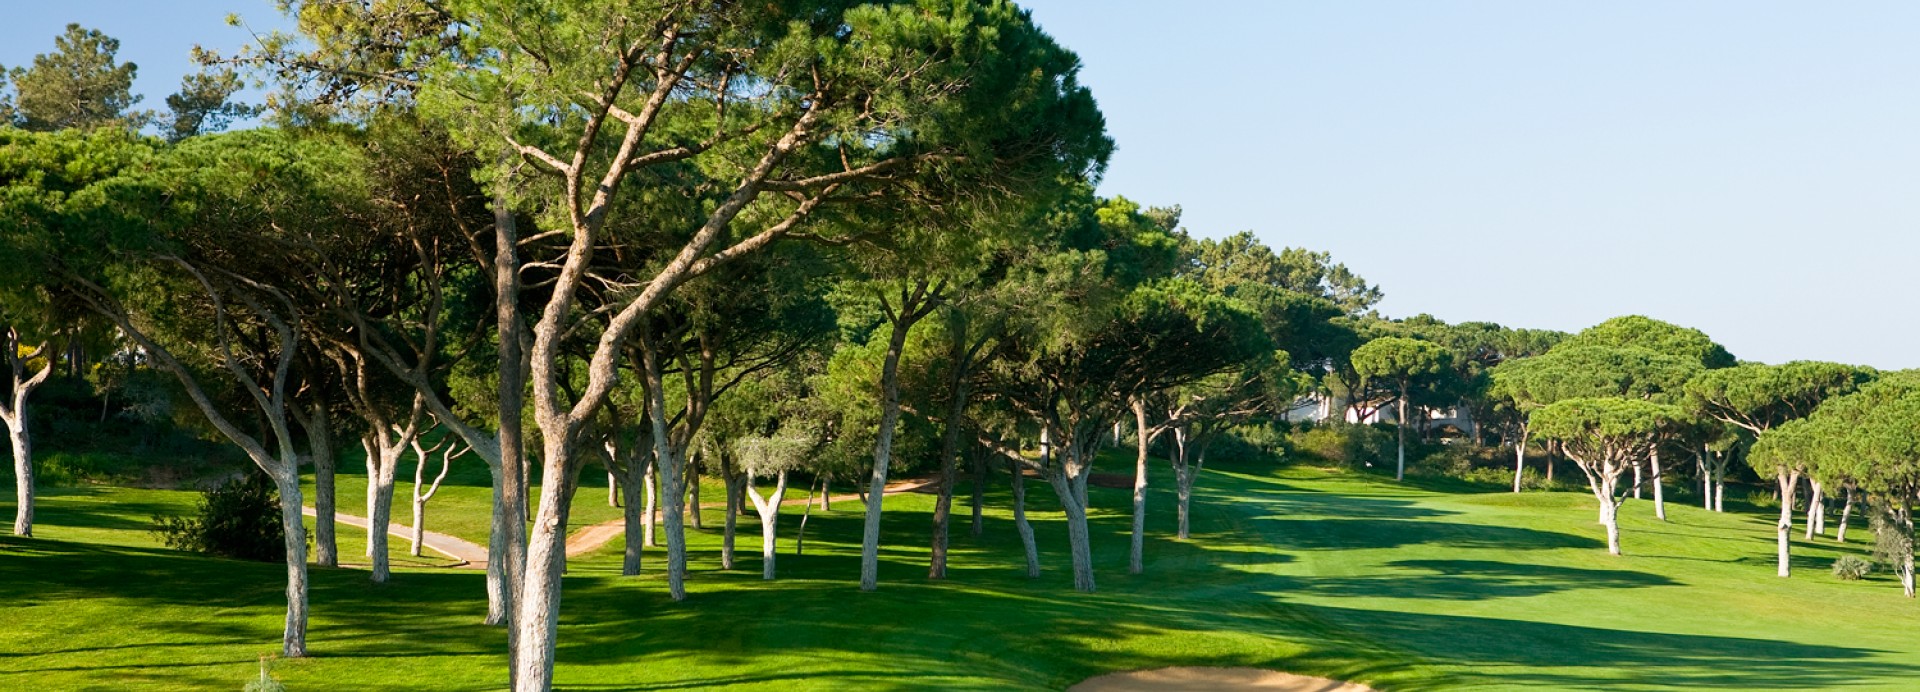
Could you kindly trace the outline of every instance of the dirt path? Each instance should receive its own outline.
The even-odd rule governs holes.
[[[1222,691],[1295,692],[1376,692],[1371,688],[1354,683],[1252,668],[1174,667],[1151,670],[1116,673],[1091,678],[1069,688],[1069,692],[1122,692],[1177,691],[1207,692]]]
[[[587,526],[568,536],[566,553],[567,557],[575,557],[596,550],[624,534],[624,520],[623,518]],[[937,483],[937,479],[921,478],[894,482],[886,486],[884,494],[891,495],[908,492],[917,492],[933,488]],[[810,501],[804,492],[798,497],[791,497],[782,502],[782,506],[797,506]],[[856,493],[842,495],[836,493],[831,496],[833,501],[858,502],[860,496]],[[702,509],[725,509],[725,501],[701,504]],[[787,492],[791,496],[795,490],[790,487]]]
[[[468,569],[484,569],[487,565],[487,548],[447,534],[430,531],[423,532],[422,547],[442,554],[460,562],[448,567]],[[368,527],[369,521],[362,517],[336,512],[336,522],[363,529]],[[389,523],[388,530],[393,540],[407,541],[411,535],[411,527],[397,523]],[[316,516],[316,510],[310,506],[302,508],[305,516]]]

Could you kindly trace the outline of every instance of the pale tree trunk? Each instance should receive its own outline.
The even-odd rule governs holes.
[[[826,512],[832,511],[831,506],[831,492],[830,487],[831,475],[823,475],[821,478],[821,509]]]
[[[1664,501],[1663,484],[1663,473],[1658,448],[1653,448],[1650,453],[1649,459],[1650,467],[1650,478],[1652,485],[1656,518],[1663,522],[1667,520]]]
[[[1713,471],[1709,461],[1710,450],[1703,446],[1700,450],[1695,453],[1699,475],[1701,496],[1703,509],[1713,511]]]
[[[1601,498],[1600,521],[1606,529],[1609,553],[1616,556],[1622,554],[1620,543],[1618,523],[1617,519],[1618,507],[1611,497]]]
[[[442,455],[440,471],[423,493],[424,469],[433,450],[424,449],[416,436],[412,444],[416,459],[415,477],[412,492],[412,517],[410,554],[415,557],[421,556],[426,508],[428,502],[436,495],[448,473],[451,460],[464,453],[455,454],[450,440],[441,442],[447,446]]]
[[[1844,501],[1843,507],[1836,530],[1836,541],[1842,543],[1846,542],[1847,527],[1854,504],[1856,493],[1852,481],[1843,485]]]
[[[1618,510],[1625,498],[1619,488],[1619,478],[1626,471],[1614,459],[1583,460],[1577,458],[1573,459],[1586,477],[1591,491],[1598,503],[1598,521],[1606,530],[1609,554],[1621,556],[1618,522]],[[1637,466],[1636,462],[1629,461],[1628,465]]]
[[[7,426],[16,482],[16,513],[13,526],[13,535],[31,538],[34,520],[35,486],[31,453],[31,443],[24,415],[14,416],[0,416],[0,421]]]
[[[1129,574],[1141,574],[1144,570],[1144,539],[1149,445],[1152,437],[1147,422],[1146,406],[1144,400],[1136,398],[1132,403],[1136,426],[1136,465],[1133,489],[1133,509],[1130,540]]]
[[[1637,461],[1632,463],[1632,468],[1633,480],[1631,489],[1632,497],[1637,500],[1642,499],[1643,470],[1641,465]]]
[[[517,594],[516,611],[512,626],[518,633],[516,659],[519,669],[514,682],[518,688],[528,690],[550,689],[556,641],[562,578],[565,565],[566,508],[574,493],[574,452],[554,421],[542,425],[542,488],[534,520],[529,532],[526,569],[521,582],[523,589]]]
[[[645,496],[642,517],[642,538],[644,547],[657,547],[656,517],[658,513],[657,500],[658,482],[656,469],[657,465],[651,450],[646,456],[643,483]]]
[[[1091,564],[1090,539],[1085,507],[1080,501],[1072,480],[1060,467],[1056,466],[1048,472],[1047,478],[1059,497],[1066,516],[1075,589],[1082,592],[1092,592],[1097,590]]]
[[[1396,453],[1396,481],[1403,481],[1405,469],[1405,453],[1407,410],[1407,400],[1411,386],[1403,380],[1400,397],[1397,402],[1397,413],[1398,419],[1396,423],[1397,438]]]
[[[1190,506],[1192,483],[1194,474],[1189,465],[1189,428],[1183,424],[1174,426],[1171,431],[1174,442],[1173,452],[1171,462],[1175,475],[1177,499],[1177,524],[1176,535],[1179,540],[1188,540],[1190,536]]]
[[[1777,474],[1777,480],[1780,492],[1780,514],[1777,526],[1777,576],[1785,578],[1790,576],[1790,537],[1792,530],[1794,498],[1800,474],[1782,469]]]
[[[1518,493],[1522,492],[1522,484],[1525,465],[1525,448],[1528,436],[1528,429],[1523,424],[1514,444],[1514,449],[1516,462],[1511,492]]]
[[[776,579],[776,534],[778,513],[787,487],[788,472],[784,470],[777,473],[776,487],[770,496],[762,497],[754,486],[751,474],[746,477],[745,488],[755,507],[760,519],[763,542],[763,580],[772,580]]]
[[[1904,595],[1910,599],[1916,596],[1914,543],[1912,539],[1914,528],[1912,509],[1914,494],[1910,490],[1899,493],[1901,499],[1895,509],[1895,528],[1905,540],[1906,546],[1895,559],[1895,571],[1901,583]]]
[[[873,455],[874,461],[866,502],[866,510],[862,538],[860,573],[860,587],[862,591],[874,591],[878,583],[878,554],[884,493],[891,461],[893,440],[901,413],[898,370],[907,335],[913,323],[907,317],[915,308],[903,301],[899,319],[894,319],[881,376],[881,416]]]
[[[286,594],[288,604],[283,631],[283,657],[296,658],[305,656],[308,615],[308,582],[307,549],[303,516],[303,503],[297,470],[291,470],[286,473],[272,474],[279,495],[284,527],[283,534],[286,556],[287,577]]]
[[[366,547],[371,567],[371,581],[384,584],[390,577],[389,540],[396,475],[396,467],[403,452],[405,443],[389,441],[383,433],[375,432],[370,439],[362,439],[368,452],[366,465],[368,479],[367,498],[368,520]]]
[[[31,537],[34,522],[35,486],[28,404],[32,392],[51,377],[57,359],[44,342],[22,353],[23,348],[18,331],[10,326],[0,333],[0,346],[5,352],[1,354],[10,366],[10,398],[0,401],[0,424],[7,428],[16,482],[16,513],[12,531],[15,536]],[[40,356],[47,359],[39,371],[28,374],[27,364]]]
[[[608,506],[617,508],[621,506],[619,491],[619,482],[616,475],[613,471],[608,470],[606,478],[607,482],[607,500]]]
[[[1824,495],[1822,482],[1809,476],[1808,481],[1810,489],[1809,503],[1806,509],[1806,532],[1805,539],[1810,540],[1815,536],[1824,534]]]

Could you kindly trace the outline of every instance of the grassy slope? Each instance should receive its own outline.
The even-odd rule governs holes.
[[[1047,574],[1031,582],[1019,575],[1019,549],[1005,511],[990,511],[985,539],[968,538],[960,518],[951,580],[941,585],[923,579],[930,496],[890,497],[882,590],[864,595],[855,588],[859,518],[854,505],[812,518],[805,557],[792,557],[793,515],[782,521],[781,581],[760,581],[757,525],[743,519],[740,571],[717,572],[716,531],[696,535],[690,599],[679,605],[666,600],[655,551],[647,554],[647,577],[618,577],[618,543],[572,565],[563,613],[558,684],[573,689],[655,689],[726,685],[769,689],[1056,688],[1099,672],[1177,664],[1254,665],[1368,681],[1387,689],[1665,688],[1669,687],[1906,689],[1920,670],[1920,608],[1885,580],[1839,583],[1824,572],[1836,552],[1827,541],[1798,545],[1794,580],[1772,577],[1770,523],[1760,515],[1715,515],[1675,505],[1668,524],[1653,522],[1649,504],[1630,502],[1624,511],[1625,558],[1606,556],[1585,495],[1437,492],[1313,468],[1209,470],[1196,500],[1195,541],[1181,544],[1155,534],[1146,576],[1125,576],[1125,490],[1095,490],[1099,594],[1069,592],[1063,530],[1046,486],[1030,484]],[[191,504],[185,492],[92,489],[45,494],[40,539],[0,539],[0,688],[84,686],[190,688],[233,685],[247,677],[257,655],[275,650],[281,612],[280,567],[192,557],[154,548],[141,530],[154,509]],[[503,633],[476,625],[484,608],[480,574],[424,569],[399,572],[390,585],[373,587],[358,570],[316,570],[310,659],[280,663],[276,672],[294,688],[491,689],[501,685]],[[1154,527],[1171,528],[1171,493],[1153,495]],[[988,497],[994,510],[1007,506],[1003,490]]]

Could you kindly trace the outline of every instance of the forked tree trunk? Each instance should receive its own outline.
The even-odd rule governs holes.
[[[389,541],[396,476],[396,468],[405,442],[393,444],[388,441],[384,433],[374,432],[375,437],[365,442],[368,455],[366,465],[368,482],[367,493],[368,524],[367,528],[366,555],[370,561],[372,582],[385,583],[390,577]]]
[[[1514,445],[1516,463],[1513,477],[1512,492],[1517,493],[1522,492],[1522,484],[1525,465],[1525,447],[1528,435],[1527,430],[1523,425]]]
[[[1777,525],[1777,576],[1785,578],[1790,576],[1790,537],[1792,529],[1794,499],[1800,473],[1781,469],[1777,474],[1777,480],[1780,493],[1780,513]]]
[[[759,516],[763,541],[763,580],[772,580],[776,578],[776,535],[778,513],[786,490],[788,475],[787,471],[783,470],[777,474],[776,487],[772,494],[766,497],[761,496],[753,484],[751,475],[747,476],[744,484],[747,494],[751,499]]]
[[[415,453],[416,463],[414,482],[411,494],[412,506],[412,521],[410,537],[410,554],[415,557],[421,556],[426,508],[428,503],[438,492],[449,471],[451,459],[456,457],[451,446],[443,452],[441,469],[428,487],[423,492],[424,470],[432,450],[424,449],[416,437],[411,446]],[[451,444],[450,440],[442,444]]]
[[[1136,426],[1136,463],[1132,502],[1132,519],[1130,541],[1129,574],[1141,574],[1145,568],[1143,556],[1149,445],[1151,440],[1144,400],[1136,398],[1132,403]]]
[[[35,485],[30,427],[29,400],[33,391],[50,378],[58,359],[44,342],[33,348],[26,348],[21,344],[19,332],[7,326],[0,334],[0,358],[7,362],[10,370],[9,397],[0,401],[0,427],[7,428],[16,482],[16,514],[12,530],[15,536],[32,537],[35,503]],[[29,361],[42,357],[46,359],[39,371],[29,374],[26,369]]]

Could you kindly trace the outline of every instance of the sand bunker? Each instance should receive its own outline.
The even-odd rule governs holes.
[[[1376,692],[1371,688],[1354,683],[1252,668],[1188,667],[1172,667],[1159,669],[1108,674],[1089,679],[1069,688],[1070,692],[1223,691],[1242,690],[1268,692]]]

